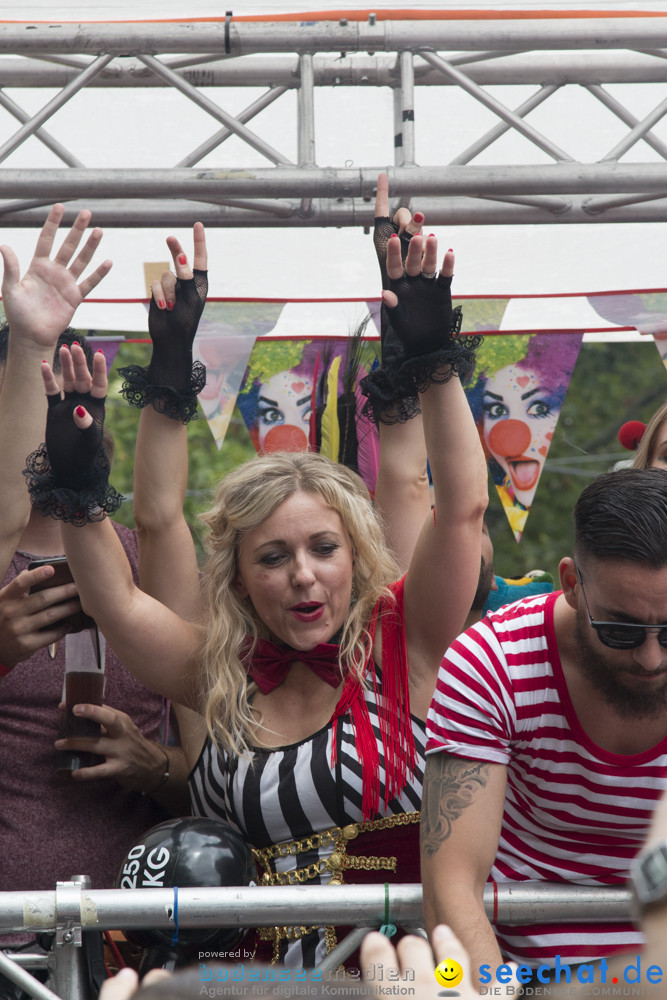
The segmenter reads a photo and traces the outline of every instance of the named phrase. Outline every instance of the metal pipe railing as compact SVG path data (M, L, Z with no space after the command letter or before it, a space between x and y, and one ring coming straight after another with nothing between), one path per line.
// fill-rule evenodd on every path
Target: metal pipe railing
M392 923L416 930L422 924L422 893L420 885L308 886L221 888L143 888L131 890L90 890L88 876L74 876L71 882L59 883L55 891L0 892L0 931L54 932L54 947L45 956L21 954L14 960L0 951L0 971L36 1000L87 1000L82 951L83 931L118 929L167 928L174 932L181 928L288 926L293 924L350 926L354 928L318 966L328 973L356 949L367 932L390 919ZM485 887L484 900L486 912L496 923L517 924L546 921L608 923L628 920L631 894L624 885L597 887L525 882ZM31 976L27 968L49 968L49 977L46 986ZM199 959L208 958L204 950Z
M366 886L294 886L226 888L182 888L178 890L178 926L185 928L224 926L234 927L287 925L294 923L366 926L383 923L385 911L385 886L379 884ZM612 922L628 919L630 894L625 886L582 886L533 882L497 884L495 894L492 886L486 886L484 897L486 911L490 917L495 909L497 923L521 924L544 920L598 922ZM175 928L174 913L175 890L171 888L92 890L81 888L80 927L84 930L128 929L148 927ZM0 892L0 932L54 932L60 927L56 891ZM418 926L421 922L421 885L411 884L389 886L389 904L392 923ZM68 920L75 922L70 910Z

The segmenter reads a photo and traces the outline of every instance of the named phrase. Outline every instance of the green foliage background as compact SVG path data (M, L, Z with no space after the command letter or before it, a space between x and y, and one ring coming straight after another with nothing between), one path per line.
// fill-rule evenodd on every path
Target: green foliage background
M521 543L516 544L494 486L490 481L489 523L495 548L495 569L501 576L517 576L537 567L553 574L556 581L559 559L570 552L572 544L571 511L580 492L594 476L611 468L614 461L631 457L617 442L618 428L628 419L648 420L653 411L667 398L667 373L651 338L646 343L618 342L583 344ZM203 417L188 425L190 465L186 516L202 553L201 530L197 515L210 505L217 482L232 468L256 454L240 414L236 410L221 452L217 448ZM124 344L120 347L111 373L107 423L117 442L112 483L127 497L117 518L127 525L133 525L131 502L134 452L139 411L127 405L118 392L120 385L117 368L130 363L148 364L150 345Z

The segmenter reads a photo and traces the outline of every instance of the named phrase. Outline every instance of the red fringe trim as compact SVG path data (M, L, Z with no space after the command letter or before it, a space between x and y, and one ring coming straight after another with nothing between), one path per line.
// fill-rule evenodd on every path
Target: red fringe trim
M385 782L384 807L385 813L390 801L399 795L414 773L416 765L416 752L410 717L407 646L405 632L403 591L405 582L403 578L390 586L396 603L384 598L375 607L369 627L371 650L364 668L364 675L369 676L377 701L380 732L385 760ZM337 720L349 710L354 729L357 749L362 767L362 812L364 820L373 819L380 815L380 756L361 683L350 673L345 683L342 694L333 716L334 722L332 757L332 767L337 763ZM382 678L380 683L372 656L372 648L378 620L380 620L382 643Z

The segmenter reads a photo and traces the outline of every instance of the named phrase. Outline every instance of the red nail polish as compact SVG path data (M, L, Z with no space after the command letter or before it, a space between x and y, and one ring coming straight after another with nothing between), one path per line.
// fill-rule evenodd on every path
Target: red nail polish
M422 223L424 219L424 215L420 212L416 212L413 217L415 222L418 223Z
M430 233L429 236L430 237L434 237L435 235L434 233Z
M178 258L178 263L184 266L187 262L187 258L185 254L181 254Z
M85 416L86 412L82 405L78 405L80 406L77 406L75 411L77 416L81 417Z
M398 235L396 233L392 233L390 239L398 239Z
M104 354L104 351L102 349L98 348L96 352L97 353Z
M167 309L169 310L173 310L174 306L174 302L168 301L167 304Z
M80 346L78 341L74 341L72 346L77 345L75 346Z
M165 301L163 300L159 300L158 303L157 302L159 308L164 309L165 307Z
M453 252L453 250L454 249L450 248L449 247L448 252Z

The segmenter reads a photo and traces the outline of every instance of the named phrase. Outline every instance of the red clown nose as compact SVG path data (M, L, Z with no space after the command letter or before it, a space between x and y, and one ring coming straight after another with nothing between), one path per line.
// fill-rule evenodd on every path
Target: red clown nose
M626 449L632 451L636 450L643 437L647 425L637 420L631 420L622 425L618 432L618 439L621 445Z

